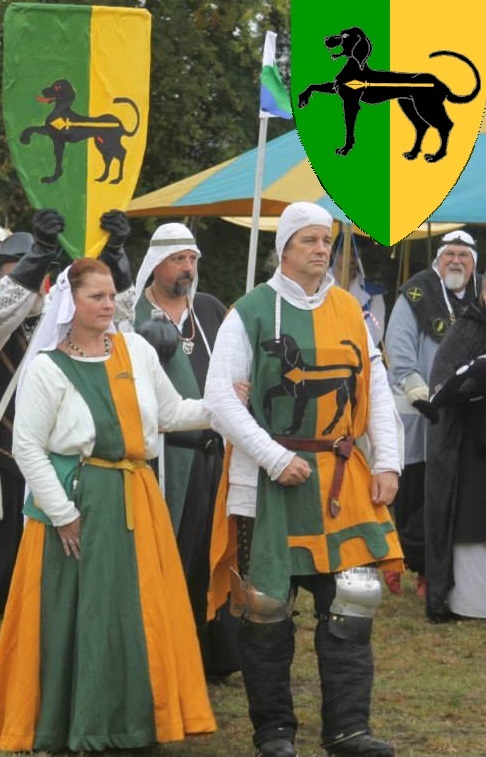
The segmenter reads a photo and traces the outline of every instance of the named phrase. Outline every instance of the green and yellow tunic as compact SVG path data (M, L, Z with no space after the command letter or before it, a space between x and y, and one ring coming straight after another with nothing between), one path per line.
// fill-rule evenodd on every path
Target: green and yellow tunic
M273 436L283 436L298 444L299 437L308 440L336 439L348 435L356 439L366 432L369 413L370 362L367 330L357 302L346 292L331 286L323 304L313 310L299 309L282 298L279 339L275 333L276 290L263 284L235 304L246 331L253 353L250 400L252 413L260 426ZM402 553L388 508L371 500L371 473L362 451L355 445L345 467L339 494L340 509L337 516L330 511L329 502L336 461L333 451L298 451L309 464L313 473L306 482L298 486L285 487L272 480L263 468L259 470L256 512L250 562L250 582L259 590L282 601L287 599L291 576L335 572L367 564L396 569L402 569ZM213 577L210 599L210 606L218 606L228 588L228 565L235 565L234 523L227 519L224 504L227 494L226 480L220 489L218 511L215 517L212 554Z

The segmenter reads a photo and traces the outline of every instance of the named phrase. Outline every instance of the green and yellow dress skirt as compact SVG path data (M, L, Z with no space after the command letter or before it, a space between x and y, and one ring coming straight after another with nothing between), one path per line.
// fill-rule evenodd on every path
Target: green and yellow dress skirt
M104 363L81 363L59 352L49 353L87 400L95 421L97 437L93 458L80 462L78 458L51 457L66 488L74 487L73 498L82 516L80 560L65 556L58 533L42 516L29 518L25 528L0 637L0 749L10 751L49 750L91 751L112 748L135 748L154 743L183 739L186 734L211 733L216 727L208 698L193 617L169 515L151 468L142 459L144 446L139 409L132 381L116 380L132 368L123 338L115 337L114 354Z

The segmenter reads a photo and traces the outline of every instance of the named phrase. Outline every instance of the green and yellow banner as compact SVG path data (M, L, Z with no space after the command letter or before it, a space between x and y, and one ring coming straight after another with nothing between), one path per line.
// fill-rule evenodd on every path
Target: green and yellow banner
M21 182L33 207L53 207L65 217L66 227L61 239L65 248L72 257L96 257L106 242L107 234L99 228L100 216L113 207L125 211L135 190L145 150L148 119L151 16L146 10L114 7L12 3L6 11L4 26L3 99L4 120L9 149Z
M486 49L483 24L484 0L464 0L454 8L440 0L375 0L371 3L349 0L344 3L325 3L320 0L291 0L291 82L293 111L299 136L319 181L334 201L357 226L383 245L395 244L420 226L439 206L455 184L469 159L477 139L485 105L486 83Z

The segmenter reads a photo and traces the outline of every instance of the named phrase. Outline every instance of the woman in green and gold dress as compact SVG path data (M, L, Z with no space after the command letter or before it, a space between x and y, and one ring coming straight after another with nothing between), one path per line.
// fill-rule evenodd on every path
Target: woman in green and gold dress
M139 335L114 333L111 327L115 290L109 269L100 262L82 258L61 274L39 341L44 350L34 357L21 380L14 432L14 454L30 489L24 512L28 516L0 636L0 750L94 751L115 748L134 748L183 738L185 734L213 732L215 724L208 699L193 618L169 516L148 460L156 456L159 429L172 431L207 427L208 421L201 402L181 398L163 371L153 348Z

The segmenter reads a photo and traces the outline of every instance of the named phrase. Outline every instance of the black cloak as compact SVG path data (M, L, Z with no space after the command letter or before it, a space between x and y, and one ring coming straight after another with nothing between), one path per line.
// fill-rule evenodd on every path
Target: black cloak
M458 404L451 395L449 405L438 410L439 421L428 428L425 494L425 550L427 587L426 610L428 618L437 622L451 616L445 604L449 591L454 586L453 567L453 546L455 541L486 542L486 507L478 507L478 497L482 497L486 505L486 489L484 485L484 465L486 461L486 399L477 398L478 391L473 401L465 404L462 398ZM486 311L477 300L470 304L446 335L435 356L430 379L431 394L453 376L458 369L486 352Z

